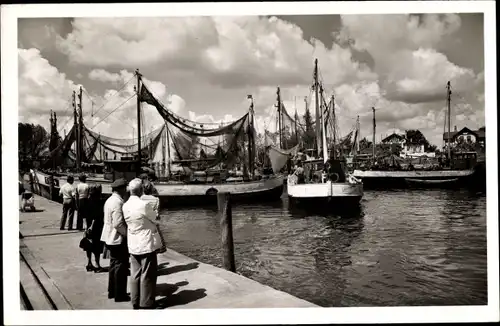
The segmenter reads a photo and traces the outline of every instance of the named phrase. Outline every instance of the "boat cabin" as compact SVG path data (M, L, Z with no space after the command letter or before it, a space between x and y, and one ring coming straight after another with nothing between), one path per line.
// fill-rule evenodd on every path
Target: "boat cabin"
M103 161L104 165L104 179L106 180L113 181L120 178L124 178L129 181L137 177L141 172L137 170L138 166L137 161L127 157L123 157L119 160L107 160Z
M311 160L302 161L305 177L305 183L313 182L314 183L321 182L325 176L326 177L324 181L329 180L333 182L344 182L346 177L346 164L345 160L339 159L331 159L324 163L322 159L315 159Z
M476 165L477 161L477 153L475 152L459 152L455 153L452 153L451 168L454 169L462 170L471 169Z
M83 163L81 164L82 168L85 172L97 174L102 174L104 170L104 164L99 162L99 163L94 162L92 163L81 162Z

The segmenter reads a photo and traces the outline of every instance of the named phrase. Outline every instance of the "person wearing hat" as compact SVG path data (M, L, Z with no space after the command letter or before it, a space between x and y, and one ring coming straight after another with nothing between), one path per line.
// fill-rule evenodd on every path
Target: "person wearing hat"
M59 195L63 197L63 207L62 216L60 222L60 231L65 229L66 220L68 219L68 230L73 230L73 223L75 208L75 190L73 186L74 177L70 175L67 178L67 183L61 186L59 193Z
M86 175L82 174L79 177L80 183L77 185L76 190L78 201L78 205L77 220L76 227L78 230L83 231L83 221L85 218L87 228L89 228L91 221L89 221L89 217L87 213L88 202L89 192L89 186L86 182Z
M108 298L113 299L117 302L121 302L130 301L130 297L127 293L127 282L129 259L129 255L127 247L127 226L124 219L123 210L124 198L127 192L127 181L123 178L115 180L111 185L112 195L106 201L104 207L104 223L100 240L104 242L110 253L110 262L108 286Z

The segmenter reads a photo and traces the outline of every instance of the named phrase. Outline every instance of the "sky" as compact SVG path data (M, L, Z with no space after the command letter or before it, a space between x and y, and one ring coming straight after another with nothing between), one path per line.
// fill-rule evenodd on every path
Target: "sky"
M58 128L61 134L70 129L72 122L71 94L82 86L84 119L86 126L107 136L129 139L134 133L136 110L133 71L139 68L146 84L163 103L183 117L201 122L216 122L236 119L249 111L248 93L254 97L257 131L274 130L276 87L280 87L282 100L290 113L304 114L304 97L308 96L312 109L315 101L311 90L314 62L318 58L321 80L324 84L326 96L334 95L340 135L344 135L354 129L356 117L360 116L361 136L372 140L372 107L376 108L376 141L394 132L403 132L408 129L420 129L431 143L441 146L446 104L446 83L450 80L452 89L452 127L476 129L485 125L484 90L484 38L482 13L434 14L247 16L225 16L141 18L22 18L18 20L19 96L19 122L38 123L49 129L50 109L58 114ZM148 131L162 124L162 119L153 107L143 104Z

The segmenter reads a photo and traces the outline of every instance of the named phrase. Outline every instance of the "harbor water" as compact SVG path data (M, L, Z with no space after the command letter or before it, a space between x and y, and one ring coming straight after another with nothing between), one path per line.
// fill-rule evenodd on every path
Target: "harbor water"
M233 224L237 272L252 279L324 307L366 306L465 305L487 305L486 210L486 195L464 190L424 190L366 191L359 211L341 215L319 209L312 211L290 205L285 195L280 202L261 204L233 204ZM218 266L222 264L219 221L216 207L163 210L160 223L169 247L197 260Z

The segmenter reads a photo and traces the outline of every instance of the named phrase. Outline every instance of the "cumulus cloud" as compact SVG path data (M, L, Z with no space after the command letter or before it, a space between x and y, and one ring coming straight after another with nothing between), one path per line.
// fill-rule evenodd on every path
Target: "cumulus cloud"
M125 63L138 67L159 64L166 70L191 71L195 70L198 78L203 78L227 88L246 86L277 85L296 85L310 82L313 56L319 58L323 69L322 74L333 84L349 78L372 78L373 75L366 66L353 60L350 50L342 48L336 44L330 49L317 40L313 40L312 44L304 40L302 31L299 27L275 17L242 16L238 17L144 18L124 18L100 19L78 18L73 23L73 32L58 40L58 47L73 63L103 67L121 66Z
M48 130L51 109L58 117L58 128L62 134L64 129L69 130L73 122L72 95L74 90L78 94L80 85L69 79L55 67L42 57L38 49L18 49L19 63L19 112L20 120L28 122L40 124ZM133 135L136 124L136 102L133 98L135 92L133 83L129 83L121 90L114 88L105 89L102 95L91 94L83 87L82 101L84 122L88 127L99 133L117 138L127 138ZM167 94L165 85L160 82L145 79L146 83L159 99L170 104L170 108L176 112L184 110L185 100L174 94ZM133 77L133 73L123 70L118 74L114 74L102 70L89 72L89 78L111 82L116 85L123 85ZM149 121L148 128L156 128L162 124L162 120L158 118L158 113L151 106L144 104L145 120Z
M305 110L304 98L308 97L313 116L315 103L311 88L314 59L319 58L320 78L324 83L326 99L334 95L341 133L345 134L351 130L356 117L360 116L363 136L371 137L372 107L376 107L377 135L417 127L434 143L439 144L444 118L447 80L452 83L452 124L477 128L484 124L484 74L452 63L441 47L445 38L453 37L462 26L459 15L399 15L346 15L341 17L342 25L329 44L315 39L305 40L302 28L283 19L253 16L225 17L109 18L77 18L73 20L71 33L49 38L69 60L70 65L94 84L92 96L95 109L105 104L104 108L88 122L95 123L134 94L133 81L121 90L122 85L133 77L132 69L140 68L146 83L156 96L171 109L184 117L200 122L218 122L236 119L248 111L247 93L253 95L255 106L255 123L259 131L275 130L276 88L281 87L281 97L289 113L303 115ZM29 74L22 75L23 99L20 109L21 114L63 104L55 101L69 97L76 84L31 49L26 51L35 54ZM97 126L105 133L133 132L126 124L135 125L135 100L129 100L108 120L123 121L124 128L115 129L103 122ZM39 85L42 75L60 86L58 92L48 96L47 88ZM154 109L144 104L146 119L154 125L163 123ZM370 66L353 58L353 51L363 51L372 61Z
M19 114L22 120L37 122L46 127L50 125L48 120L51 109L60 117L67 117L72 115L72 111L68 109L71 105L71 93L78 87L75 83L66 79L66 75L53 66L45 59L41 55L38 49L18 49L19 67Z
M450 35L457 31L461 24L461 18L457 14L398 15L348 15L342 16L343 28L337 36L338 39L349 39L352 46L358 50L367 51L374 59L375 64L374 70L380 76L381 86L385 87L387 99L400 100L410 103L431 102L444 98L447 92L443 91L447 81L451 81L455 89L462 92L477 78L472 70L460 67L450 62L444 54L437 51L436 48L445 36Z

